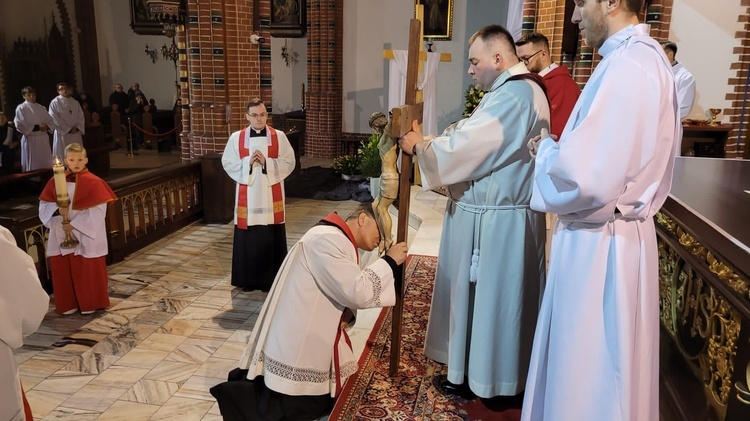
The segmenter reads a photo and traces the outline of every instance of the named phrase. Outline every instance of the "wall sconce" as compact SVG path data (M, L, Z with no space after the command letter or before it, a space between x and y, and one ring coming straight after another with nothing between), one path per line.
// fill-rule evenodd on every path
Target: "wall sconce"
M290 66L298 63L298 53L292 50L288 45L288 40L285 40L285 44L281 49L281 57L285 60L286 67L290 67Z
M156 62L158 57L157 54L157 50L155 49L149 49L149 48L148 44L146 44L145 48L145 52L151 59L153 64L154 63Z

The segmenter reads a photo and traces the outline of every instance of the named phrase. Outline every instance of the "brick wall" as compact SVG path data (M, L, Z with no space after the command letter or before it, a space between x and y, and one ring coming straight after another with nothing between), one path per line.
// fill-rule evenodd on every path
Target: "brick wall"
M253 2L238 0L188 0L188 17L184 30L178 34L178 47L180 51L180 77L183 129L181 135L182 160L189 160L211 152L222 152L231 131L236 131L247 124L244 115L245 104L250 98L260 97L271 104L270 73L270 49L267 60L262 59L263 51L268 49L267 44L253 45L250 41L250 36L257 31L268 40L267 25L263 25L270 15L270 0L260 0L257 9L261 25L254 27L256 9ZM270 80L266 87L262 83L265 79Z
M314 157L333 157L337 155L342 129L342 99L343 85L341 76L343 71L343 2L335 0L309 0L307 4L308 26L307 30L308 50L308 89L306 93L306 125L305 154Z
M247 124L244 115L245 104L250 98L259 97L266 102L270 114L269 123L273 124L270 34L270 0L249 1L245 0L188 0L188 19L184 29L178 33L179 63L182 111L181 151L183 160L189 160L210 152L222 152L231 131L236 131ZM306 108L307 112L305 150L307 155L318 157L333 157L337 155L342 128L342 112L343 2L334 0L309 0L307 4L308 76L308 89L306 93ZM267 40L265 44L253 45L249 38L255 32ZM278 116L279 123L284 126L283 116Z
M735 38L740 40L739 46L734 48L733 52L736 56L736 60L731 65L730 69L735 70L736 75L728 80L728 84L731 88L731 92L726 95L726 99L732 101L731 107L723 110L724 115L733 129L730 133L725 152L727 157L741 157L750 158L746 153L748 138L748 126L750 122L750 98L746 98L749 102L745 104L744 120L741 124L743 100L748 82L748 70L750 66L750 0L741 0L741 6L747 6L746 12L738 16L738 22L743 23L743 29L735 33Z

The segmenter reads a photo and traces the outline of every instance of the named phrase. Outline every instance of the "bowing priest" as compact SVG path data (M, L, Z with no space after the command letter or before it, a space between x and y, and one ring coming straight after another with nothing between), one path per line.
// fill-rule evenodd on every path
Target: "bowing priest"
M542 82L538 76L531 74L517 56L512 36L500 25L489 25L476 32L470 39L468 72L479 86L487 92L473 113L436 137L423 138L417 125L398 142L404 153L417 154L423 183L426 188L447 187L450 197L445 214L436 276L426 336L425 355L448 366L447 378L440 383L445 392L470 397L474 394L486 398L502 395L515 396L524 390L528 363L545 275L544 258L545 226L544 215L530 209L534 163L524 147L529 138L549 128L549 107Z
M670 190L674 160L680 146L679 110L671 65L658 42L650 37L648 25L639 24L638 17L644 0L577 0L573 16L587 45L597 49L602 58L587 83L558 142L543 133L540 139L531 139L528 147L537 154L531 208L559 215L554 231L548 279L536 331L522 414L522 420L659 420L659 287L657 242L653 217L665 201Z
M65 150L68 145L75 143L83 145L82 135L85 131L85 120L83 111L80 104L76 99L72 97L72 88L63 82L56 85L58 96L51 101L49 108L49 113L52 117L55 123L55 130L52 151L53 155L63 159L65 155Z
M291 249L280 270L258 317L239 367L248 371L246 378L254 381L255 392L247 400L258 399L251 404L249 419L275 420L290 419L313 420L329 413L347 378L357 371L357 360L346 331L355 321L357 309L391 306L395 304L394 272L406 259L407 248L404 242L390 247L384 256L364 269L360 267L358 249L371 251L379 246L380 234L371 204L362 204L344 220L336 213L330 214L307 232ZM231 419L231 407L242 406L244 402L223 402L219 399L220 406L224 419Z
M246 105L246 119L251 125L230 135L222 157L222 163L226 172L236 183L236 196L234 218L235 227L234 231L231 284L247 291L256 290L269 291L277 271L287 253L285 226L285 205L284 180L293 172L295 165L294 151L285 134L267 125L268 114L264 103L259 99L252 99Z

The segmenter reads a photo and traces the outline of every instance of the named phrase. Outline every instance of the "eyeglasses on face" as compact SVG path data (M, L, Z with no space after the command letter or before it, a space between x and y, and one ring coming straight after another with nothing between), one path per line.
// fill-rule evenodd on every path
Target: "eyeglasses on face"
M525 65L528 65L530 60L535 56L543 51L544 50L538 50L538 51L531 55L526 57L519 57L521 61L523 61Z
M260 117L261 118L265 118L269 115L265 112L258 114L255 113L251 114L246 114L251 118L256 119Z

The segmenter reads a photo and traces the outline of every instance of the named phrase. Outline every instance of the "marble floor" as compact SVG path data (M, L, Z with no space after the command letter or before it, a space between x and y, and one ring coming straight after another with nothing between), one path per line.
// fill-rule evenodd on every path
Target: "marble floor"
M27 338L24 346L15 352L21 378L36 420L222 420L218 407L208 388L225 380L227 373L236 366L266 295L258 291L244 292L229 285L233 225L211 225L195 223L109 267L111 308L86 316L80 315L60 316L50 310L39 330ZM410 253L437 255L445 197L415 187L412 193L411 244ZM352 201L336 202L299 199L287 199L287 236L290 247L309 228L332 210L347 215L358 203ZM360 353L379 311L372 310L359 314L358 326L350 332L355 348Z

